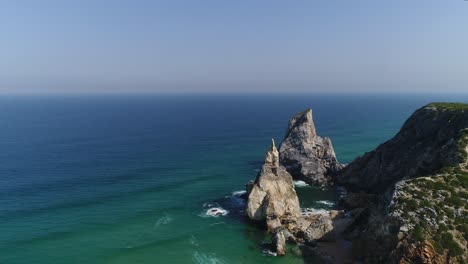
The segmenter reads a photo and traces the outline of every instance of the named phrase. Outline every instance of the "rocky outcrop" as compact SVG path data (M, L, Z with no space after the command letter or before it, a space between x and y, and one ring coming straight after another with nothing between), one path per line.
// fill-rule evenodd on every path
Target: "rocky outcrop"
M347 221L342 221L345 215L341 212L336 211L310 212L302 213L299 204L299 200L295 191L291 175L283 168L279 164L279 158L278 153L273 140L271 146L266 155L264 164L255 181L247 184L248 195L247 208L246 212L248 217L252 220L265 222L267 227L268 232L272 234L272 248L278 256L286 254L286 241L291 241L295 243L301 242L311 245L315 245L317 241L335 241L336 230L344 230L336 227L348 223Z
M302 180L310 184L322 186L332 183L332 174L343 168L337 160L330 138L323 138L317 135L312 116L312 110L308 109L297 114L291 118L286 134L279 151L281 165L297 180Z
M351 223L352 219L344 217L344 211L331 210L329 211L308 212L304 213L302 217L295 223L296 227L295 233L300 234L306 243L313 243L317 241L328 242L334 242L336 239L345 228L347 226Z
M468 126L468 111L452 111L450 107L439 104L429 104L415 112L405 123L397 135L374 150L355 160L339 172L337 179L338 184L343 185L354 191L364 191L370 193L380 193L392 187L398 181L432 174L437 170L447 166L452 166L461 162L463 158L457 147L457 140Z
M433 245L428 241L423 241L418 247L411 241L403 240L394 252L390 255L389 259L396 260L398 261L394 263L402 264L423 263L458 263L448 260L447 262L447 256L441 255L436 252Z
M273 250L280 256L284 256L286 253L286 238L285 233L287 233L283 230L278 230L280 231L275 232L272 237Z
M274 225L274 221L285 216L296 217L296 218L300 216L300 207L299 202L293 183L292 176L283 168L279 164L279 156L273 140L269 150L266 154L265 162L255 181L248 189L247 213L248 217L253 220L266 220L271 221Z
M467 225L468 211L468 114L468 104L455 104L437 103L428 105L418 110L409 118L396 136L372 151L357 159L343 169L337 161L329 139L317 137L310 109L298 114L291 119L286 136L278 154L274 142L266 154L265 163L255 181L247 184L248 196L247 215L252 219L266 222L268 230L272 235L273 249L278 255L285 255L287 241L299 243L315 252L322 242L337 244L342 240L352 241L350 252L354 261L364 263L468 263ZM301 213L291 174L296 178L317 185L341 185L352 191L341 198L342 211L305 210Z
M279 155L273 139L269 150L267 151L264 164L255 181L252 183L247 184L248 199L247 204L247 214L250 219L258 221L266 221L268 230L272 235L273 249L279 255L284 255L286 252L286 240L289 234L282 226L282 221L295 221L301 214L299 200L294 188L292 177L286 170L279 165Z

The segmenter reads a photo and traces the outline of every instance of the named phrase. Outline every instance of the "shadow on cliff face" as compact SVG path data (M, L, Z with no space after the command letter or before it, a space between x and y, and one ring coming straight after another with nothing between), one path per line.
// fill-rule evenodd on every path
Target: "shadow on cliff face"
M351 251L351 242L344 240L338 240L335 242L318 242L318 247L312 247L305 245L300 246L301 253L305 264L328 263L354 263L351 258L350 249Z

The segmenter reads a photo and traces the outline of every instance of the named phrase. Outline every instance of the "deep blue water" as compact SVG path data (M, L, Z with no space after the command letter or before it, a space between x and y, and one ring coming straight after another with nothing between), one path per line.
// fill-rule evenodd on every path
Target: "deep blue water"
M259 247L266 236L254 227L246 225L238 213L243 204L231 193L245 188L244 184L255 177L271 138L280 142L290 116L306 108L312 108L318 135L331 137L339 161L345 164L393 136L413 111L431 101L455 101L468 102L468 96L453 95L409 96L368 95L356 96L308 95L268 96L188 96L126 95L112 96L0 96L0 263L261 263L303 263L302 259L292 254L282 258L263 256ZM316 202L334 198L328 193L311 188L299 190L303 206L321 206ZM203 215L208 205L217 203L232 211L228 216L215 218Z

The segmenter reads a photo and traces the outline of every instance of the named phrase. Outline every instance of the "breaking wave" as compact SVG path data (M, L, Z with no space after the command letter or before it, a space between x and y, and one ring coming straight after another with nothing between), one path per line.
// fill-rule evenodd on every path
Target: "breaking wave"
M239 191L235 191L231 194L234 195L232 196L239 197L243 195L247 193L246 192L245 190L241 190Z
M307 216L307 215L324 214L328 213L328 210L323 209L309 208L302 208L301 211L302 211L302 215Z
M193 259L194 263L199 264L227 264L227 262L221 258L218 257L214 254L210 254L195 252L193 256Z
M306 187L310 185L305 182L300 180L296 180L298 181L294 181L294 186L297 187Z
M324 200L318 200L320 201L316 201L315 203L321 205L323 205L328 207L332 207L336 204L332 201Z
M277 253L272 251L268 249L264 249L263 251L262 249L262 254L265 256L277 256Z
M225 216L230 213L229 212L229 211L223 208L217 203L204 203L203 206L204 207L206 208L204 212L201 216L204 217L216 217Z
M158 228L159 226L168 224L173 221L173 218L169 216L171 215L165 214L167 215L165 215L157 220L154 225L153 228L154 229Z

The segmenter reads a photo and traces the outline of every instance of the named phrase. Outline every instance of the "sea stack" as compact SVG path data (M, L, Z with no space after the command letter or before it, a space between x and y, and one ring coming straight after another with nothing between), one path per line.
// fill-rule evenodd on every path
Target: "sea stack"
M279 154L274 142L272 139L272 144L267 152L264 164L255 181L251 187L248 196L247 213L250 219L255 220L270 220L274 218L280 218L286 215L296 217L300 216L300 208L298 198L294 188L292 177L286 170L279 165Z
M279 154L274 142L273 139L269 150L267 151L264 164L255 181L248 186L247 216L252 220L261 221L266 221L268 231L272 234L273 250L279 255L285 255L286 251L285 243L290 235L282 226L282 221L295 221L301 214L299 200L294 188L292 176L283 168L279 164Z
M274 140L266 154L265 162L255 181L247 184L248 193L247 210L247 215L251 220L260 221L265 221L268 231L272 236L272 250L278 255L284 255L286 252L286 242L289 241L295 243L304 243L308 245L316 245L316 241L334 241L336 234L335 226L345 226L350 223L351 219L343 219L343 213L333 210L326 212L315 212L301 213L299 201L298 197L294 188L292 176L279 164L279 153L275 146Z
M332 184L332 175L341 169L342 165L337 160L330 138L325 137L323 138L317 135L314 123L312 117L312 110L308 109L293 116L290 120L286 134L279 151L280 163L296 180L301 180L313 185L324 186Z

